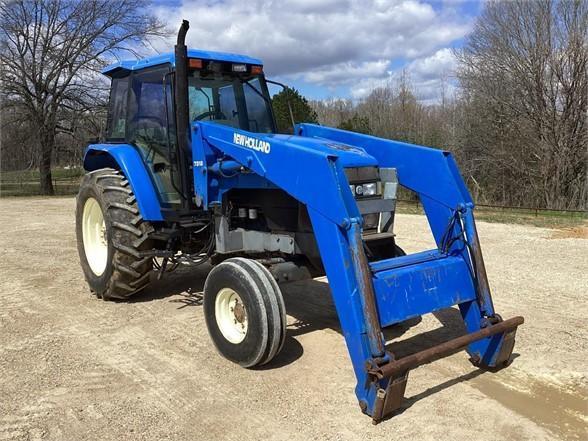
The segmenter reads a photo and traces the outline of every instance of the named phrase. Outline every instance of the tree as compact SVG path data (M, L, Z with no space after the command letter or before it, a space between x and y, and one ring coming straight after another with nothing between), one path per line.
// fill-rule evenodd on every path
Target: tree
M41 194L53 194L51 171L52 157L54 153L56 137L59 132L73 132L72 127L63 127L63 114L86 114L104 103L106 85L99 75L100 70L109 62L126 52L136 54L137 49L145 45L150 37L167 35L162 23L150 13L145 1L137 0L11 0L0 2L0 60L2 67L0 74L3 107L18 106L29 121L38 143L38 158Z
M359 133L370 134L371 132L370 128L369 119L366 117L359 116L356 112L352 117L342 122L338 127L340 129L351 131Z
M500 2L492 1L488 2L461 50L456 53L460 65L459 77L468 110L465 114L469 135L465 141L471 146L470 156L478 156L479 168L483 169L487 187L493 187L501 193L504 202L514 202L513 198L526 205L535 204L555 208L573 208L585 206L588 195L586 172L588 138L586 116L588 108L588 3L583 0L542 0L532 1L517 0Z
M278 132L283 133L293 133L293 130L288 103L290 104L295 122L318 123L317 114L309 104L306 98L299 93L296 89L290 88L286 88L272 97L272 105L276 119Z

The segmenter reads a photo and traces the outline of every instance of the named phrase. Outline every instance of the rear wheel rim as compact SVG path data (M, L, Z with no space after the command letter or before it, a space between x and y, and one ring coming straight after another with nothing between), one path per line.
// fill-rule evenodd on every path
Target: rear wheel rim
M239 344L244 340L248 329L248 323L247 312L240 296L232 288L223 288L218 293L215 300L215 317L218 328L225 339L234 344Z
M84 248L86 259L93 273L97 276L102 275L106 269L108 253L108 249L106 233L106 227L103 212L97 200L93 198L88 198L84 205L82 219L82 231Z

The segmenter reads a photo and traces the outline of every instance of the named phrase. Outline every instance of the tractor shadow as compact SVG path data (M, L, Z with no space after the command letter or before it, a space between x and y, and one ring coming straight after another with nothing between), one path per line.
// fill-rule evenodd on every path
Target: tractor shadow
M332 298L329 285L324 278L281 284L281 289L286 305L288 320L286 341L280 354L268 364L257 368L261 370L275 369L292 363L302 356L304 350L296 337L317 331L329 329L343 335ZM400 340L403 336L422 321L421 317L413 318L399 324L388 327L382 331L387 342L386 349L401 357L426 349L466 333L462 318L458 310L454 308L448 308L432 313L442 326L436 329L416 334ZM158 280L155 272L150 286L143 292L133 297L129 303L149 302L169 298L169 302L177 304L178 310L191 306L202 306L204 281L213 266L206 264L199 267L181 267ZM462 381L467 381L483 372L475 371L448 381L407 399L403 411L418 401Z
M343 335L332 298L329 286L325 279L315 279L311 280L291 283L281 286L288 314L296 320L288 325L288 334L294 336L298 336L319 330L330 329ZM421 317L412 318L398 324L383 329L384 337L389 343L385 348L400 357L423 350L466 333L462 318L458 310L454 308L448 308L432 313L442 326L436 329L411 336L402 340L397 340L422 321Z
M177 309L196 306L201 307L203 303L203 291L206 278L213 267L207 264L197 267L184 266L164 275L162 279L157 280L157 273L153 273L149 287L131 298L128 302L133 303L151 302L168 298L170 303L178 304ZM269 363L255 368L257 370L266 370L279 368L293 363L303 355L303 347L288 330L282 351Z
M281 287L287 307L288 315L294 318L294 323L289 319L288 336L295 337L321 330L330 329L343 335L332 299L329 286L325 280L318 279L307 281L290 283ZM387 342L386 349L399 358L427 349L467 333L461 314L457 308L447 308L432 313L441 326L434 329L418 333L409 332L423 321L421 317L413 318L401 323L383 329L384 336ZM485 373L494 373L490 370L477 368L476 369L429 388L412 396L405 397L401 407L394 415L401 414L420 401L458 384L470 381ZM517 358L519 354L513 353L511 361Z
M151 277L151 283L145 290L132 297L128 303L136 303L149 302L164 299L169 297L180 296L180 298L173 298L168 301L179 304L178 309L184 308L188 306L202 306L202 294L206 278L213 266L206 264L197 267L183 266L172 272L165 273L161 279L157 279L158 273L154 272Z

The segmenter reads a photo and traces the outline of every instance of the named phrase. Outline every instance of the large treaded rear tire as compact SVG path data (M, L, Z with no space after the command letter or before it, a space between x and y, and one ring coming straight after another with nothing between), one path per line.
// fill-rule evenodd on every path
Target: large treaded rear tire
M149 284L152 267L152 257L142 255L141 252L153 248L149 235L153 230L151 224L143 219L139 211L136 199L124 174L118 170L106 168L87 173L83 178L77 198L76 209L76 230L78 251L83 272L91 290L100 298L107 300L112 299L126 299L142 290ZM90 198L95 199L101 208L106 229L107 255L106 267L100 275L95 274L88 262L84 246L84 239L82 229L82 220L85 203Z

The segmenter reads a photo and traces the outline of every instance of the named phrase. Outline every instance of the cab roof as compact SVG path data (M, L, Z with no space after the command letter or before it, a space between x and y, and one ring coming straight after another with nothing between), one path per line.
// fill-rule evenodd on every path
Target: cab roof
M119 61L106 67L102 71L103 75L111 76L116 72L125 71L134 71L158 65L167 64L175 65L175 58L174 53L170 53L153 56L138 60ZM264 63L259 59L253 58L246 55L202 50L196 49L188 49L188 58L196 58L206 60L261 65Z

